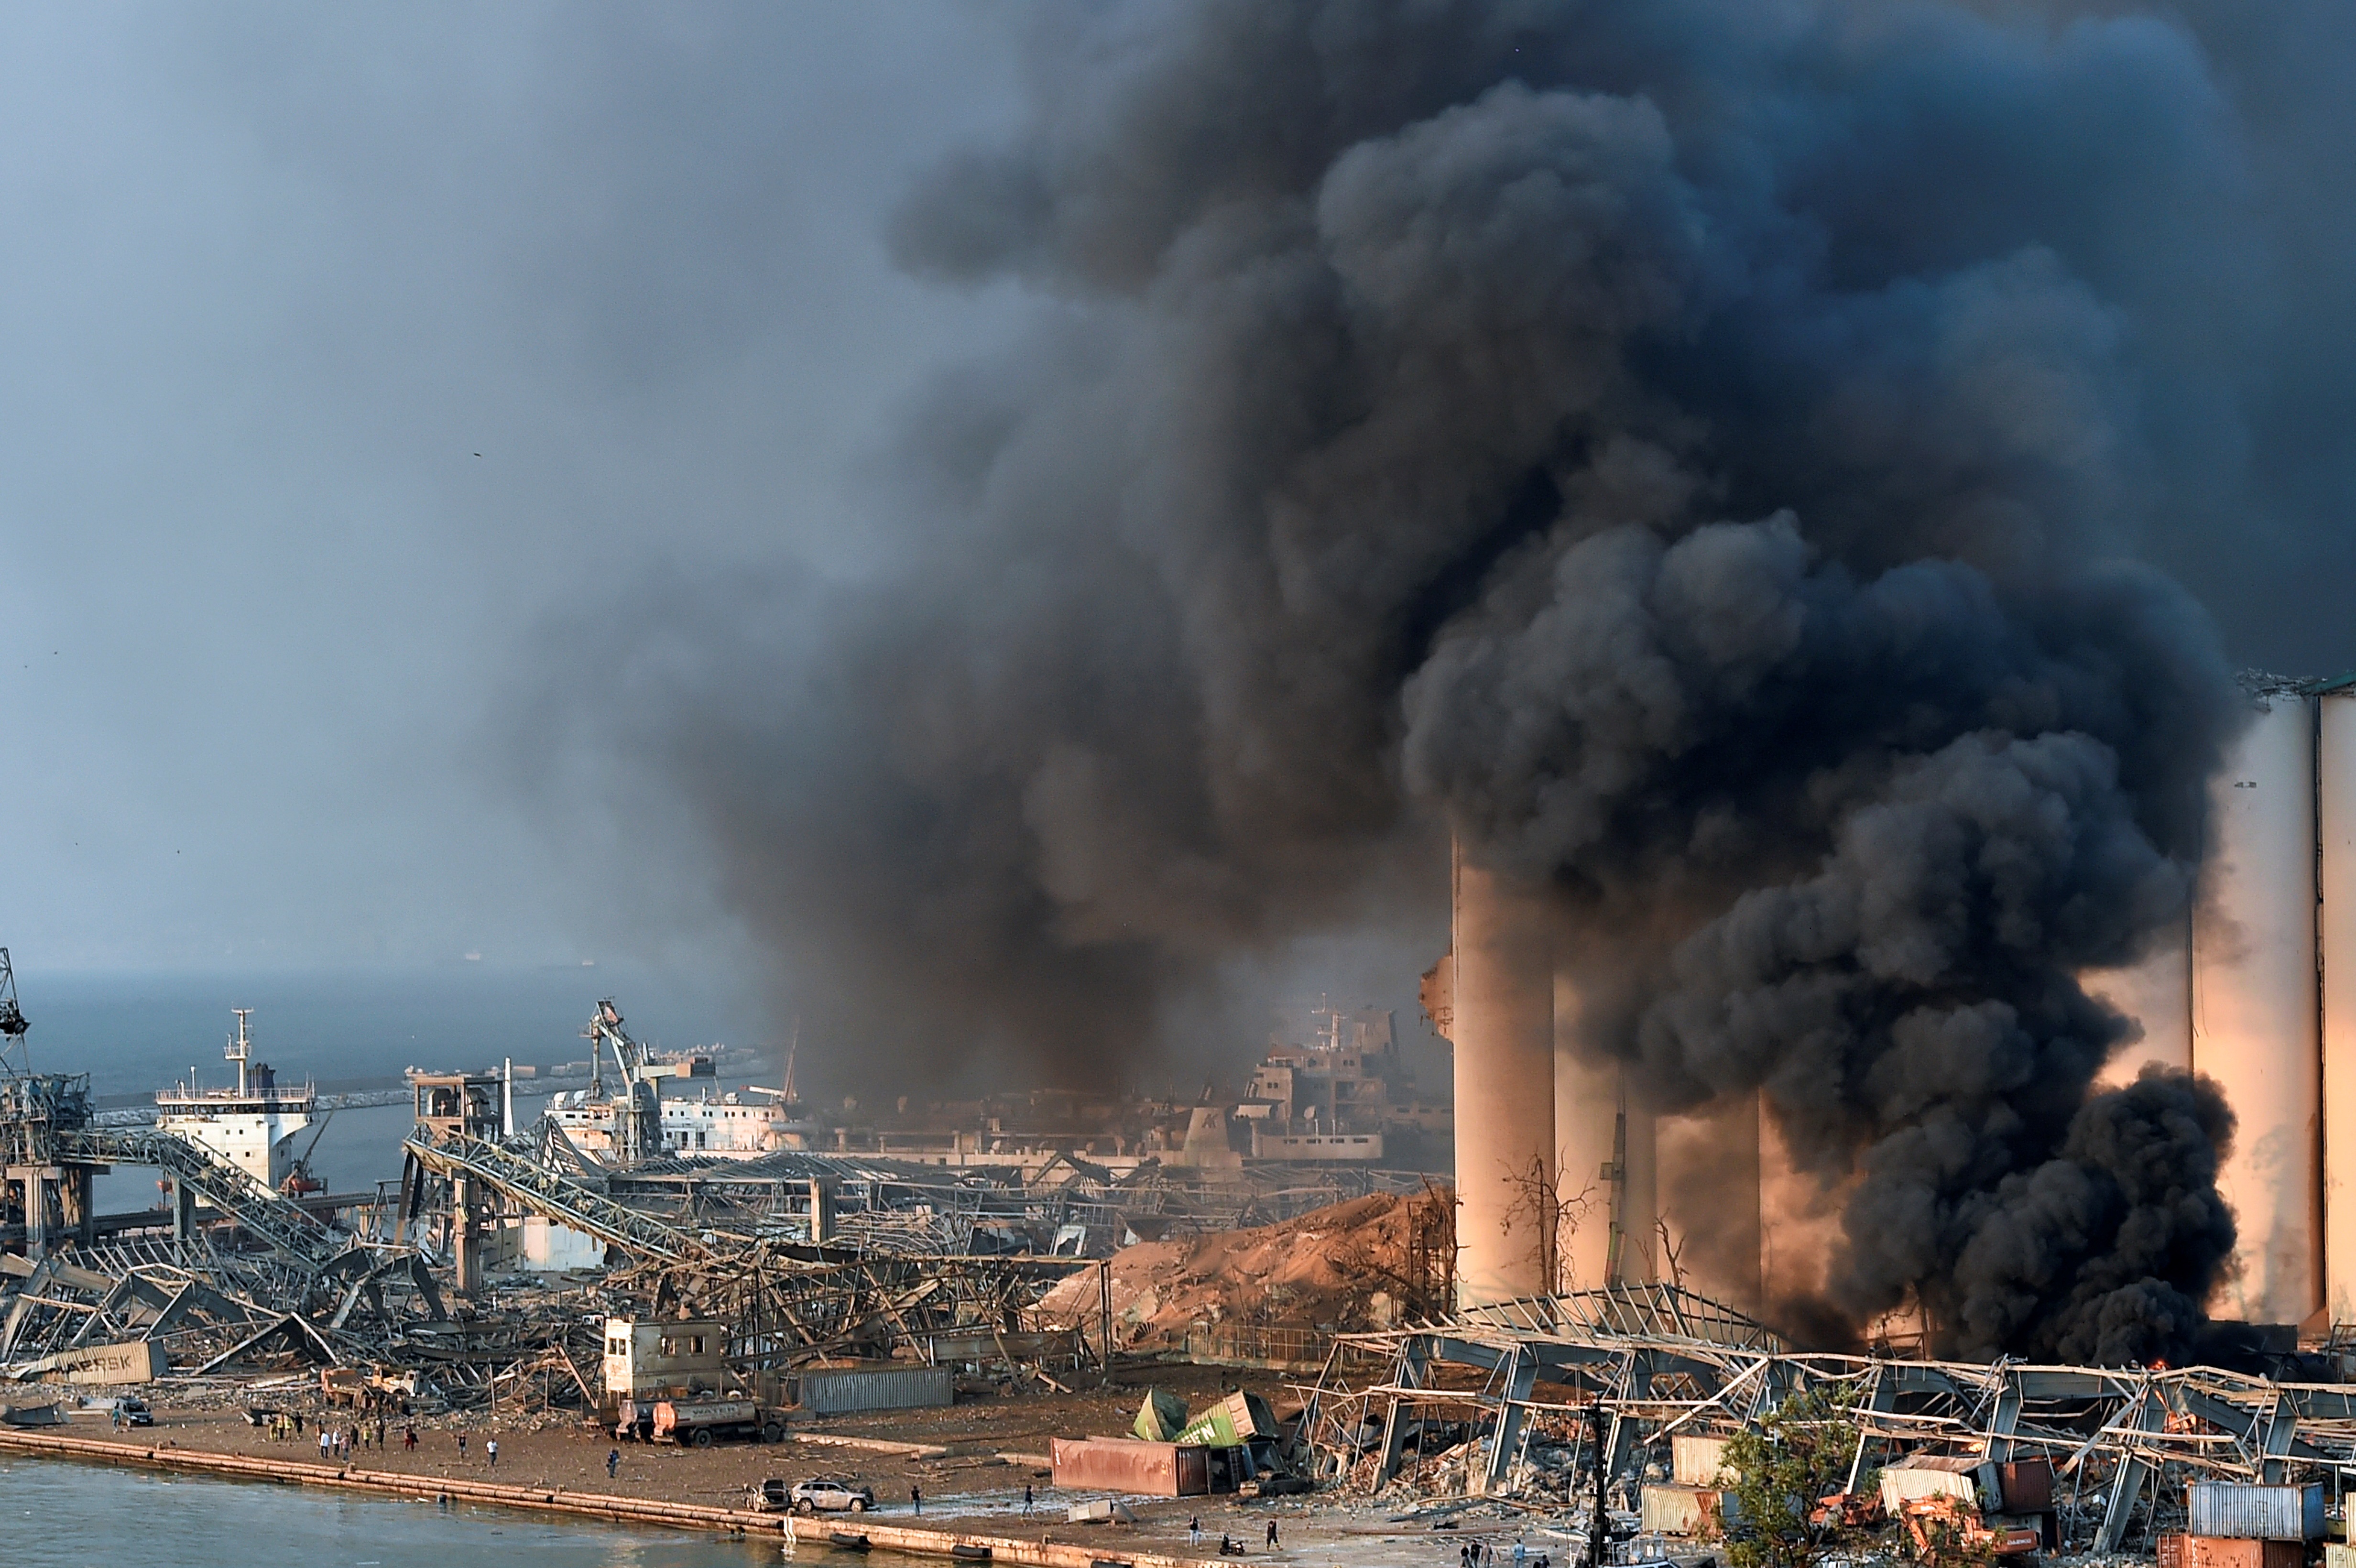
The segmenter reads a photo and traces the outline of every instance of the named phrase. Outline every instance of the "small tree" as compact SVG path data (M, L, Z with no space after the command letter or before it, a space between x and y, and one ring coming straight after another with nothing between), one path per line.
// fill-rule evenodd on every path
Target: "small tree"
M1568 1191L1558 1170L1549 1170L1547 1162L1535 1157L1523 1168L1504 1166L1504 1180L1511 1193L1500 1228L1508 1236L1518 1230L1532 1237L1528 1257L1548 1294L1558 1294L1605 1285L1609 1281L1579 1281L1571 1263L1571 1244L1580 1227L1602 1203L1596 1182L1590 1182L1574 1193Z
M1830 1553L1852 1544L1863 1534L1838 1507L1819 1510L1819 1499L1844 1489L1860 1435L1850 1416L1853 1401L1841 1397L1829 1384L1818 1384L1790 1396L1755 1425L1730 1438L1724 1454L1723 1467L1735 1477L1730 1489L1739 1517L1729 1525L1729 1556L1735 1568L1808 1568Z

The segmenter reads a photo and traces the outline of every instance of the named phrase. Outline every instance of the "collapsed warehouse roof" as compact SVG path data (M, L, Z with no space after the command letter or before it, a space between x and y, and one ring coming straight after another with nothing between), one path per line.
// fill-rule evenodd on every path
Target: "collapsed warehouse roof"
M2073 1549L2110 1552L2164 1527L2187 1478L2219 1477L2276 1484L2356 1467L2356 1386L2286 1381L2212 1368L2113 1368L1937 1361L1791 1350L1741 1314L1669 1285L1644 1285L1508 1303L1460 1315L1446 1324L1341 1337L1309 1396L1303 1428L1329 1482L1376 1492L1403 1481L1419 1491L1570 1499L1578 1477L1599 1457L1611 1485L1633 1486L1677 1435L1722 1435L1754 1424L1794 1392L1816 1386L1833 1391L1857 1432L1849 1489L1868 1472L1912 1454L1971 1456L1982 1460L2048 1459L2058 1479L2057 1528ZM1533 1456L1574 1452L1600 1416L1602 1451L1566 1466Z

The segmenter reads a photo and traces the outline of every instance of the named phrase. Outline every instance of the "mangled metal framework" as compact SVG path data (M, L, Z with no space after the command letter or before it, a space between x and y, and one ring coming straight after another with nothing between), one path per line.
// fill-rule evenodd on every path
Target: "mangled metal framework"
M669 1194L676 1220L619 1199L616 1189L639 1196L661 1182L637 1171L608 1177L601 1187L519 1148L454 1135L433 1136L421 1132L403 1146L420 1170L445 1179L476 1182L517 1212L536 1214L603 1240L623 1257L603 1281L602 1294L665 1315L684 1311L730 1324L730 1362L747 1372L782 1369L825 1356L887 1354L904 1345L929 1361L997 1361L1037 1376L1049 1346L1075 1358L1100 1349L1077 1337L1018 1333L1020 1310L1075 1267L1101 1267L1092 1260L977 1255L936 1251L937 1236L921 1227L812 1243L805 1226L778 1225L774 1211L737 1209L745 1229L723 1229L711 1193ZM755 1186L773 1179L756 1173L712 1172L712 1185Z
M202 1374L246 1358L286 1352L305 1360L338 1364L392 1355L413 1322L446 1323L448 1313L433 1276L414 1249L380 1245L333 1227L231 1162L167 1132L90 1126L86 1079L0 1077L0 1141L12 1165L87 1190L89 1174L118 1163L151 1167L166 1173L174 1190L180 1234L126 1235L102 1243L70 1227L50 1237L39 1224L26 1227L33 1255L0 1257L0 1366L12 1377L40 1377L86 1346L132 1342L162 1343L172 1363Z
M2288 1382L2211 1368L2139 1369L1916 1360L1795 1352L1741 1314L1670 1285L1633 1285L1467 1311L1447 1324L1338 1337L1333 1357L1308 1395L1307 1430L1327 1477L1360 1490L1379 1491L1402 1477L1410 1444L1431 1433L1463 1463L1440 1474L1463 1493L1502 1495L1544 1488L1526 1457L1535 1432L1551 1426L1574 1444L1598 1410L1603 1417L1603 1474L1622 1485L1639 1475L1678 1433L1722 1435L1758 1419L1794 1392L1816 1384L1837 1385L1858 1434L1849 1486L1878 1467L1912 1452L1965 1454L1997 1461L2044 1457L2055 1467L2060 1528L2076 1548L2110 1552L2151 1533L2181 1488L2156 1484L2196 1476L2280 1483L2356 1467L2356 1386ZM1587 1474L1591 1453L1567 1474Z

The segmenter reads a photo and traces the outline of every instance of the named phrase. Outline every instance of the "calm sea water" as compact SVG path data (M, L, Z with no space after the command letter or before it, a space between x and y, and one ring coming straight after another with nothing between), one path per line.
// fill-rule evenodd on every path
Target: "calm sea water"
M173 1477L58 1460L11 1458L0 1462L0 1513L8 1563L26 1568L87 1568L93 1563L170 1565L189 1568L450 1568L458 1563L498 1564L505 1568L742 1568L786 1562L776 1540L734 1540L584 1522L550 1521L534 1515L360 1498L271 1485ZM879 1552L856 1560L871 1568L916 1568L917 1559ZM853 1560L822 1547L802 1546L803 1563Z

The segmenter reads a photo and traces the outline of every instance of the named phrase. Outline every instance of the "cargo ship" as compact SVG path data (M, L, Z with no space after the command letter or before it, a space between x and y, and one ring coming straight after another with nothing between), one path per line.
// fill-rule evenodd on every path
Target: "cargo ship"
M281 1087L268 1063L251 1061L250 1008L236 1008L237 1032L225 1047L224 1057L236 1070L235 1086L204 1090L190 1080L156 1093L156 1125L240 1167L266 1186L294 1195L321 1189L309 1169L306 1157L318 1140L316 1132L299 1156L294 1150L298 1135L315 1125L325 1131L313 1085Z

